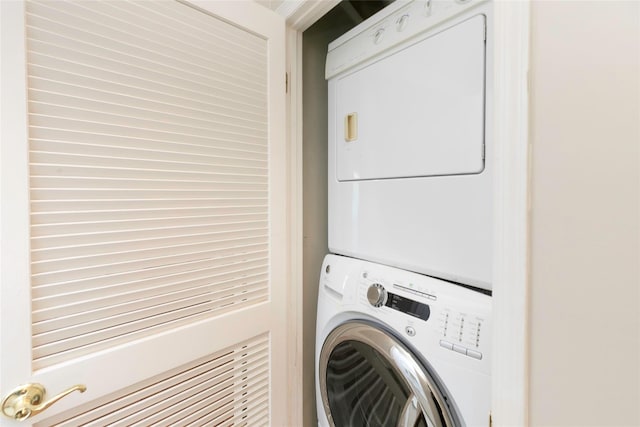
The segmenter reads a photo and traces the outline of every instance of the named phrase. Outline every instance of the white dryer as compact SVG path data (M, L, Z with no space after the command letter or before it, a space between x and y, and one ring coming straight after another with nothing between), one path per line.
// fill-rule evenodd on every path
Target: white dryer
M490 406L491 326L491 297L479 292L422 275L342 256L328 255L324 260L319 289L316 346L316 381L318 426L352 427L369 426L488 426Z
M492 6L490 2L474 0L416 0L409 2L397 1L330 44L326 64L329 106L329 248L331 252L356 257L490 290L492 279L492 152L491 137L492 49L487 40L492 34Z

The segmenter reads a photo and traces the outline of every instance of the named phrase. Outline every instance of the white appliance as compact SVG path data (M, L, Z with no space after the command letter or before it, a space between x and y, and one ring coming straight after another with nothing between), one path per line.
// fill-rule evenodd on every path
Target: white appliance
M488 426L490 407L491 325L491 298L483 293L426 276L370 262L329 254L324 260L319 289L316 344L316 394L319 426L353 427L366 426Z
M330 44L326 65L329 105L329 248L332 252L369 260L490 290L492 278L492 200L491 91L492 59L491 44L485 42L492 29L491 3L483 1L458 1L416 0L411 2L397 1Z

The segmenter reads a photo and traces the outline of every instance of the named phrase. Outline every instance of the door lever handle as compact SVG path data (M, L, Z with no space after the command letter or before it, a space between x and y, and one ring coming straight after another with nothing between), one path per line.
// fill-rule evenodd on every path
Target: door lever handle
M66 396L75 391L79 391L82 393L87 390L85 385L75 385L44 402L46 391L43 385L36 383L29 383L16 388L12 391L3 399L1 408L4 415L18 421L22 421L28 418L35 416Z

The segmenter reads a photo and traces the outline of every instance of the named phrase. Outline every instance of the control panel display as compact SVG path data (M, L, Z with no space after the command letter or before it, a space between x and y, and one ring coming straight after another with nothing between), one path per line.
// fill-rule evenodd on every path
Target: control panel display
M427 321L430 315L430 309L428 305L403 297L399 295L388 292L385 306L421 319Z

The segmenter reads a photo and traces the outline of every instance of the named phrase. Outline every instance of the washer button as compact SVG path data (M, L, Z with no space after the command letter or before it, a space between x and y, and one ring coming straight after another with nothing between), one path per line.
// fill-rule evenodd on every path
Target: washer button
M460 353L464 355L466 355L467 349L464 347L457 345L454 344L453 346L453 350L456 352Z
M478 352L473 350L467 349L467 355L473 358L480 360L482 359L482 353Z
M410 326L407 326L405 329L407 335L412 337L415 336L416 332L414 328Z
M452 350L453 350L453 344L449 342L444 340L440 340L440 346L441 346L447 349Z

